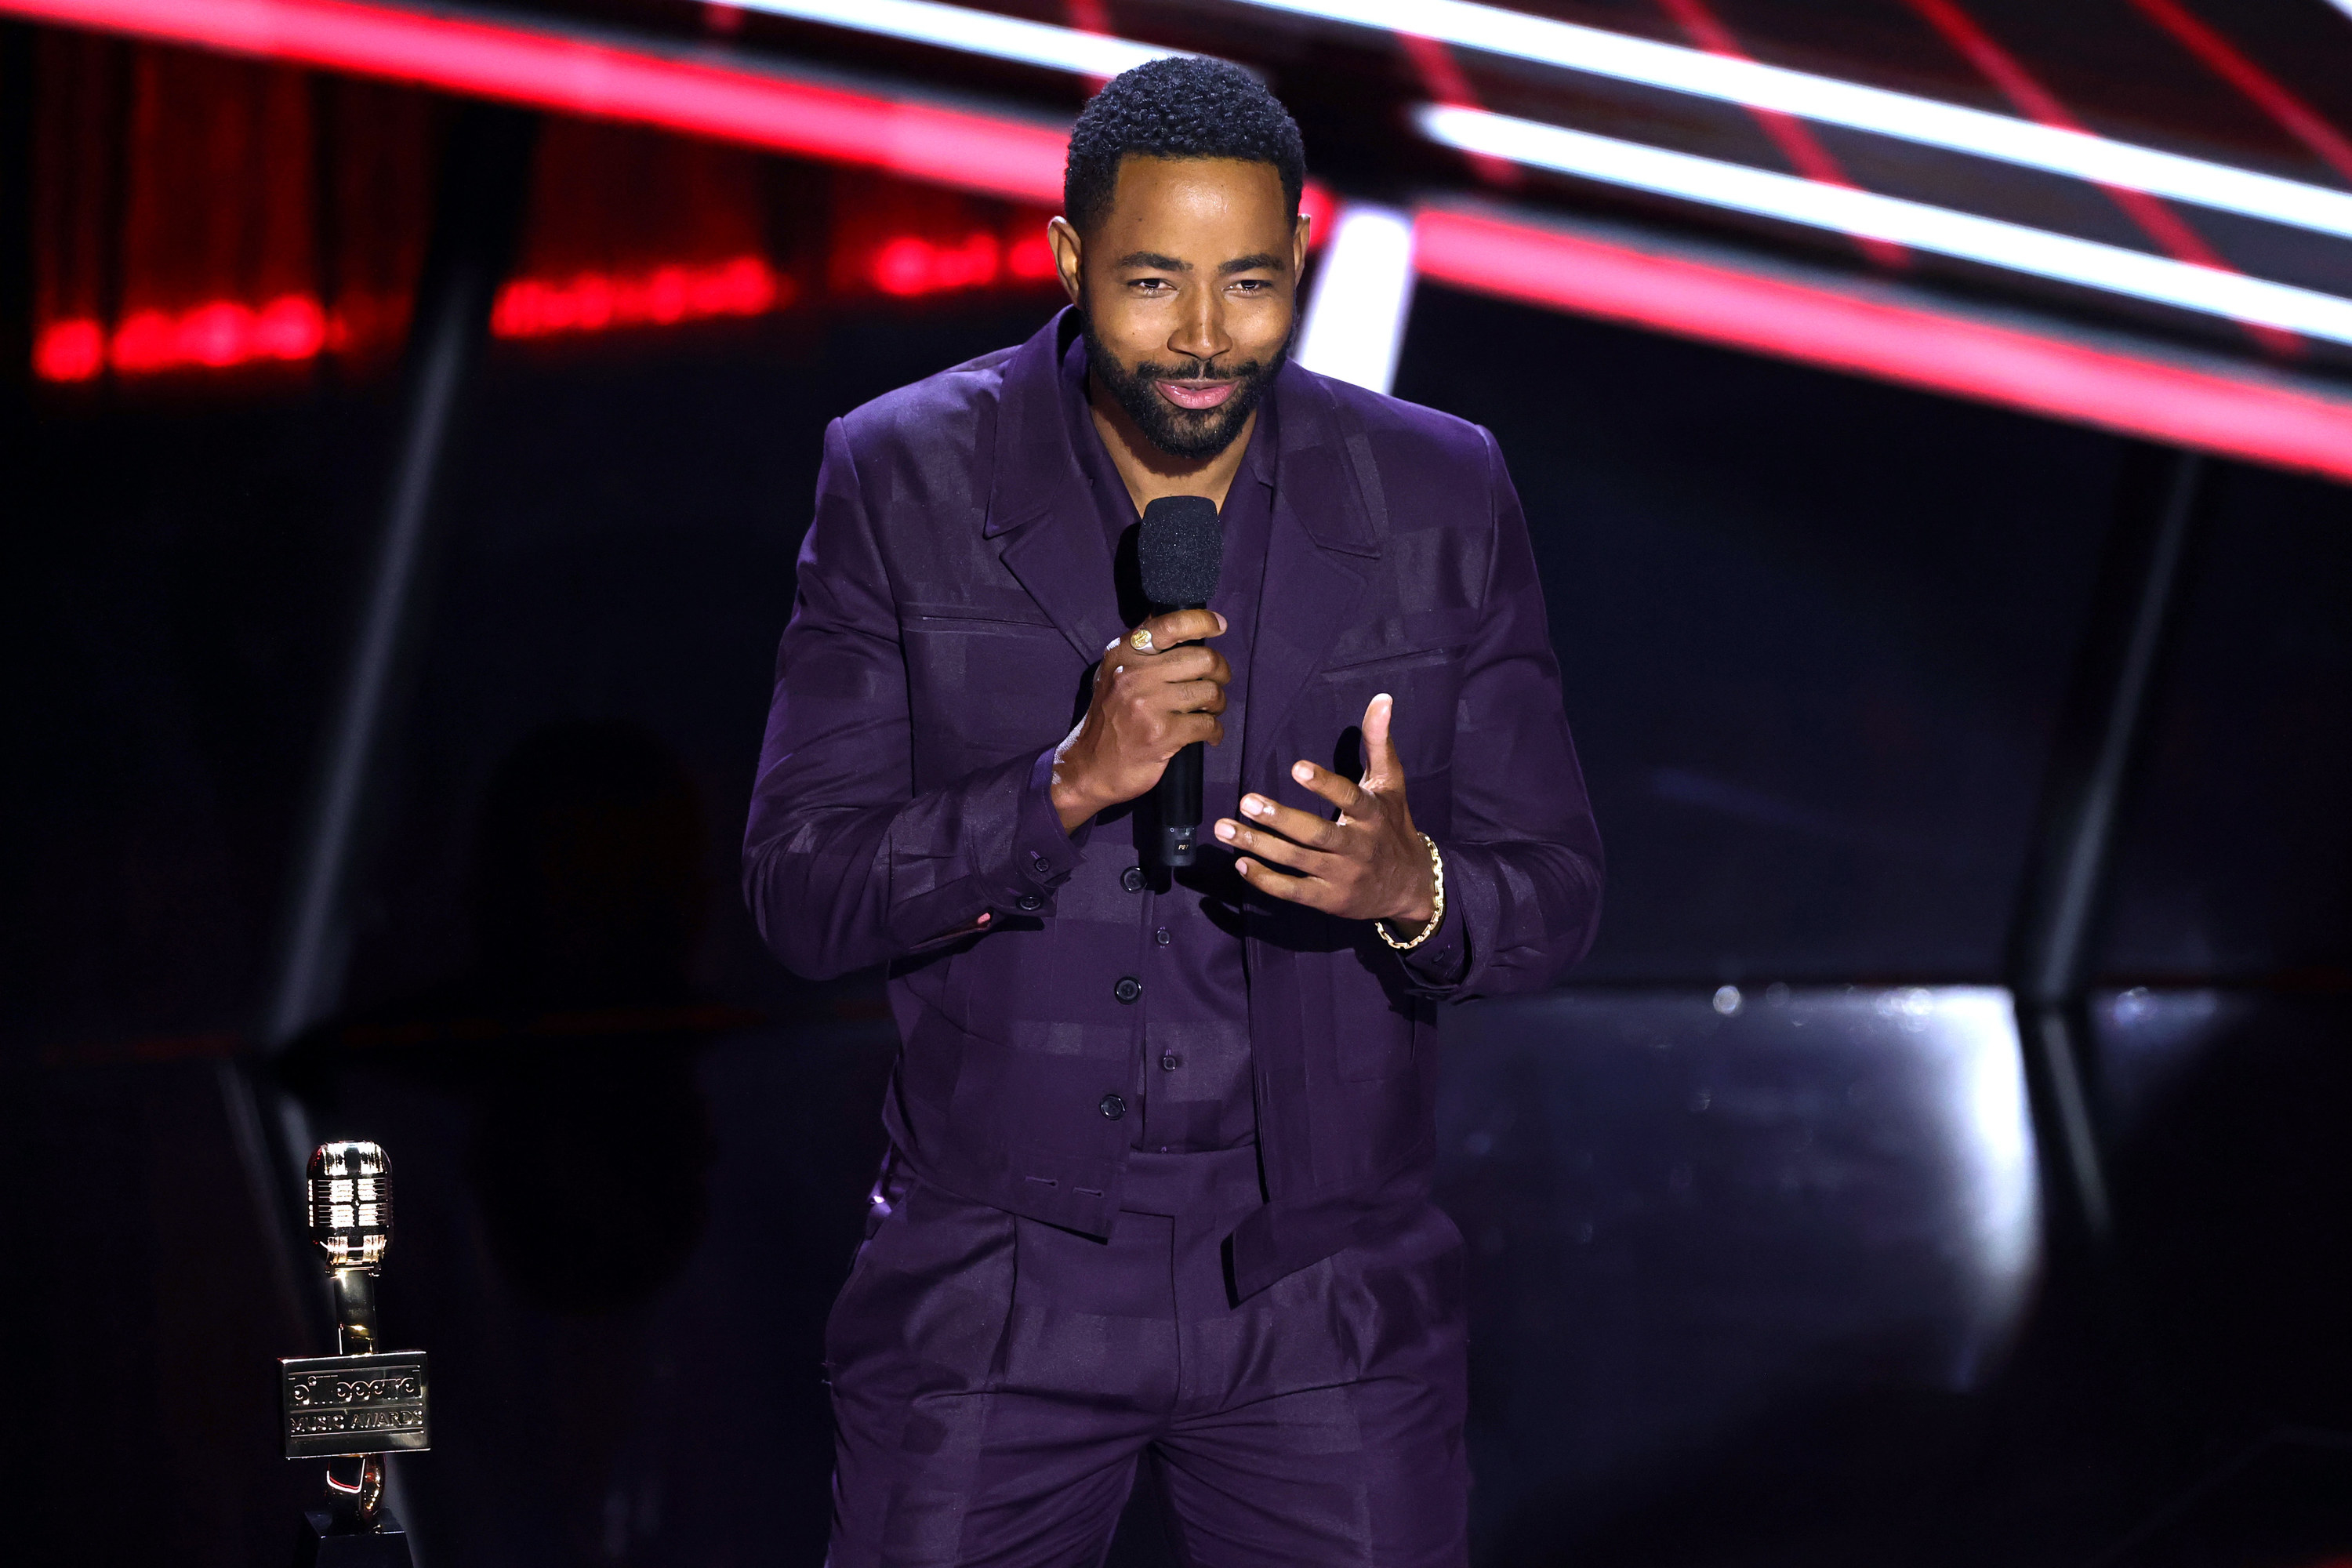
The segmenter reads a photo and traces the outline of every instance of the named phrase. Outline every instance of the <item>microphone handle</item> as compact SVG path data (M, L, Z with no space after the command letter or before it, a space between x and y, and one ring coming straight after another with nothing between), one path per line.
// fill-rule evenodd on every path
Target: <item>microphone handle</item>
M1202 815L1204 744L1197 742L1184 746L1170 760L1154 792L1158 829L1159 862L1165 868L1192 867L1196 861L1196 839ZM1202 608L1205 605L1190 605L1168 606L1168 610Z

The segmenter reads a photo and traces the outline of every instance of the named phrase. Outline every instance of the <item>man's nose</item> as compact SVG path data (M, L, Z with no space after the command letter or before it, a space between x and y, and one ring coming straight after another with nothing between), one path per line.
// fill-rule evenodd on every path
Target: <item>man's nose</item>
M1168 343L1171 351L1208 363L1232 347L1232 342L1223 326L1220 291L1213 288L1197 290Z

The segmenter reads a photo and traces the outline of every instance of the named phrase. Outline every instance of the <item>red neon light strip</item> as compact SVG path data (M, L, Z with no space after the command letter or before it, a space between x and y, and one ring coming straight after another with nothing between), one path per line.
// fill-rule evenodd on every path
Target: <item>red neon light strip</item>
M1049 243L1042 233L1028 235L1007 246L992 233L976 230L961 242L942 245L913 235L895 238L877 248L868 268L868 279L883 294L902 298L965 290L1002 284L1042 283L1057 277L1056 263Z
M593 44L545 32L340 0L0 0L0 12L59 25L106 30L400 81L585 117L646 124L850 165L879 168L912 179L1059 209L1068 127L946 109L912 100L885 98L800 81L782 75ZM1301 203L1318 246L1335 204L1329 189L1309 180Z
M501 288L492 309L491 330L496 337L528 338L644 325L667 325L698 320L760 315L789 304L793 290L791 279L777 275L762 257L747 256L705 267L667 266L640 276L618 277L591 272L565 279L514 279Z
M588 117L645 123L848 164L881 168L907 177L1002 197L1059 205L1067 129L845 91L769 73L624 49L533 30L337 0L0 0L0 11L57 24L108 30L383 78Z
M1908 0L1909 5L2028 117L2046 125L2091 133L2063 102L1951 0ZM2175 258L2225 271L2236 271L2182 219L2161 201L2143 191L2102 184L2097 187L2148 237ZM2287 358L2300 354L2302 344L2294 334L2271 326L2241 322L2242 329L2265 349Z
M331 326L317 298L298 294L280 297L257 309L237 300L214 300L175 316L150 310L129 316L110 335L99 321L79 318L49 322L37 334L33 355L35 374L43 380L71 382L92 379L109 365L126 375L184 368L219 369L267 361L299 362L316 357L327 344Z
M39 331L33 355L36 375L52 382L90 381L108 368L125 375L310 360L341 342L341 328L310 295L289 295L257 310L238 301L215 300L176 315L147 310L128 319L110 335L100 321L79 318L53 321ZM501 287L491 311L491 331L499 338L528 339L765 314L793 303L794 285L753 254L706 265L667 265L634 276L585 272L566 278L515 278ZM1006 245L982 230L951 246L906 235L880 246L870 263L871 282L883 293L901 297L1049 280L1055 276L1054 258L1042 234Z
M1489 219L1431 210L1416 219L1417 264L1424 276L1458 287L1951 394L2352 482L2352 405L2076 346L2047 338ZM814 86L779 77L644 55L530 31L331 0L0 0L0 12L382 77L593 117L630 121L893 172L942 184L1047 204L1059 203L1063 132ZM110 346L98 322L54 322L36 350L61 373L97 374ZM1330 194L1311 186L1305 205L1324 223Z
M1747 110L1800 174L1820 183L1851 189L1857 188L1809 126L1792 114L1749 106ZM1733 35L1701 0L1660 0L1692 40L1706 52L1733 58L1748 58ZM1871 263L1892 271L1907 268L1910 258L1902 247L1872 236L1847 237Z
M2348 182L2352 182L2352 142L2211 28L2172 0L2130 0L2134 5L2329 164Z
M1415 261L1425 279L1516 301L1612 321L1965 397L2169 443L2352 481L2352 404L2105 352L2025 332L1466 214L1425 209L1415 216Z

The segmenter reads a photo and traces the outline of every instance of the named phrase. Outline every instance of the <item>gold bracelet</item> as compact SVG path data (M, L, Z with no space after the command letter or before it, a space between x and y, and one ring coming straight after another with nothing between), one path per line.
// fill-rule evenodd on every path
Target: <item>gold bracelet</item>
M1445 909L1444 868L1442 855L1433 839L1425 833L1420 835L1430 854L1433 874L1433 913L1417 935L1408 941L1399 941L1389 933L1385 921L1375 921L1375 929L1381 941L1397 952L1409 952L1419 946L1436 931L1442 922Z

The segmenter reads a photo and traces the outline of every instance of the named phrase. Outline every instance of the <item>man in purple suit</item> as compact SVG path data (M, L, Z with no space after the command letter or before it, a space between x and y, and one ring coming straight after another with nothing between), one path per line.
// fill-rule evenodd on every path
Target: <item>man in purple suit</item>
M1493 438L1481 427L1318 376L1286 361L1308 238L1297 128L1259 82L1232 67L1188 58L1139 67L1097 95L1074 129L1055 250L1072 306L1031 339L870 403L831 425L746 838L746 893L766 939L789 967L814 977L884 963L903 1045L883 1114L891 1142L862 1247L825 1335L837 1426L833 1565L1095 1564L1142 1466L1188 1563L1460 1564L1466 1550L1461 1237L1431 1201L1438 1002L1547 985L1590 944L1601 892L1601 850L1569 732L1524 518ZM1168 495L1208 496L1221 508L1223 575L1207 609L1150 615L1126 575L1141 508ZM1181 747L1207 742L1204 799L1214 818L1201 866L1170 875L1153 866L1135 808Z

